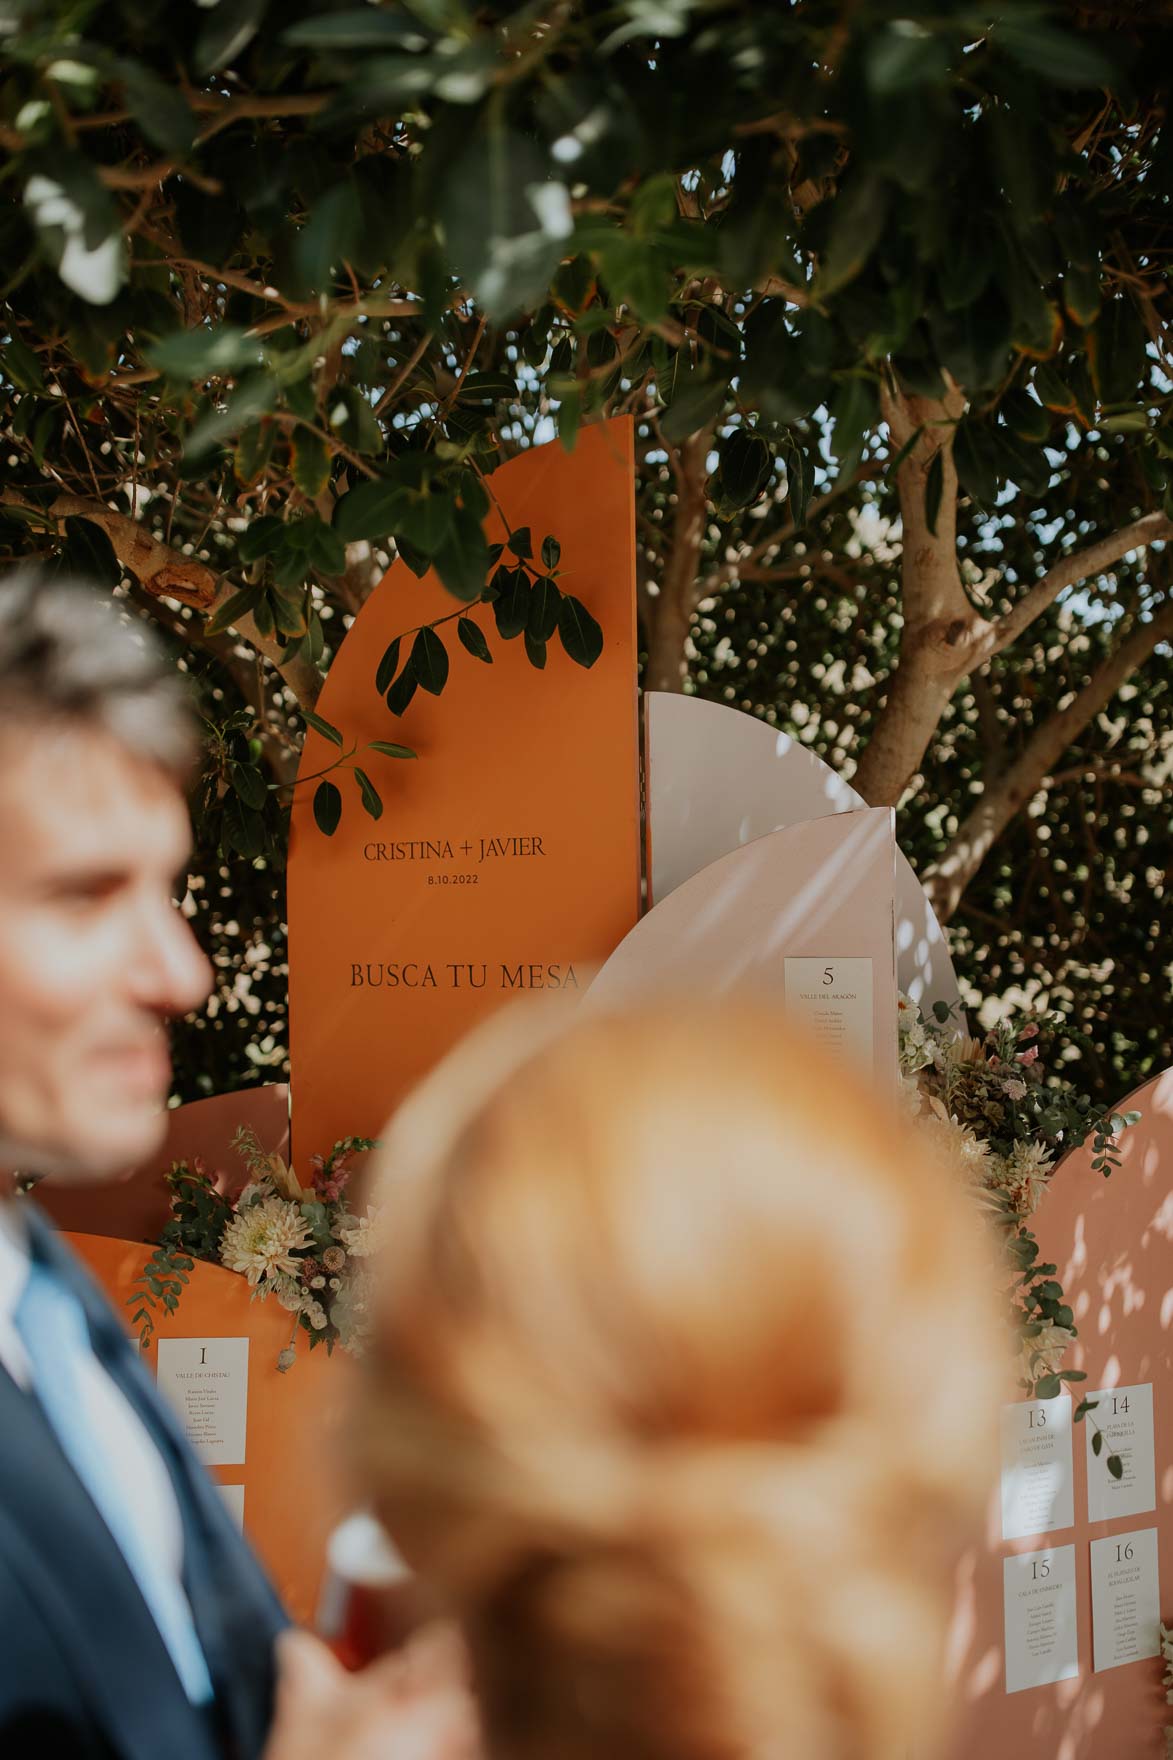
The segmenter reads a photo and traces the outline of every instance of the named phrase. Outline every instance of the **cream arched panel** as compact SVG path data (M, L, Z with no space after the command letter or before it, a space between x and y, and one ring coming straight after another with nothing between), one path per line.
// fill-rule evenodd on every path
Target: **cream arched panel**
M666 994L694 1002L727 991L750 992L797 1009L795 960L867 963L850 967L852 981L865 982L871 993L871 1059L876 1076L883 1082L896 1079L897 1019L894 943L894 814L887 807L805 821L747 842L682 881L631 929L596 977L584 1001L586 1006L618 1007ZM823 1025L808 1014L808 1024L818 1037Z
M655 906L701 869L749 841L786 826L866 808L865 800L817 756L777 728L735 709L675 693L648 692L645 696L645 743L649 902ZM960 994L944 934L908 860L896 851L896 953L898 987L927 1010L937 1000L960 1007Z

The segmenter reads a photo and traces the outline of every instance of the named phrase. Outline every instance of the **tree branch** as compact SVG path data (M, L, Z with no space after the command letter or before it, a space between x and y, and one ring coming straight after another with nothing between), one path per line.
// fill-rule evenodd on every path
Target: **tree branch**
M1049 569L1008 613L994 624L982 658L990 658L1014 642L1067 588L1102 572L1131 551L1173 536L1173 522L1163 512L1153 512L1106 536L1083 550L1063 558Z
M167 596L200 611L208 612L217 595L217 574L198 559L186 557L158 540L140 523L107 507L103 502L63 492L46 508L8 489L0 491L0 502L43 515L59 525L71 517L82 518L99 527L106 534L121 566L153 597Z
M1015 816L1051 778L1057 760L1161 642L1173 639L1173 601L1170 597L1148 621L1137 625L1105 660L1068 705L1037 728L1016 760L989 785L954 837L940 861L924 874L925 889L940 921L947 922L955 912L965 889L998 837Z
M95 500L67 493L58 495L47 509L10 490L1 490L0 502L35 512L59 525L71 517L86 519L106 533L120 566L153 598L168 597L208 615L238 589L198 559L185 557L153 536L143 525ZM272 664L301 705L312 707L324 682L316 666L300 655L291 655L273 638L262 635L251 614L244 614L236 622L236 629Z
M645 603L648 622L649 650L646 678L649 690L681 691L685 666L685 644L696 600L697 563L705 531L707 456L713 439L711 425L675 445L666 445L676 484L671 542L658 595Z
M954 429L965 399L954 385L938 400L911 396L888 384L881 396L893 447L903 448L920 429L920 437L898 466L897 479L902 519L902 607L904 619L899 658L869 743L860 758L853 783L872 805L895 804L919 765L959 677L970 669L972 644L988 627L974 612L962 586L956 552L957 477L952 455ZM933 530L930 526L926 504L927 479L939 457L942 488Z

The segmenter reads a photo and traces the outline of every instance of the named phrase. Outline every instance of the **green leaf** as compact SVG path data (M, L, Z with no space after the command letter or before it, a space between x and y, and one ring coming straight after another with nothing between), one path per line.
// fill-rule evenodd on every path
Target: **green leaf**
M999 406L1002 416L1012 433L1019 439L1034 444L1040 444L1048 438L1051 426L1050 414L1037 400L1024 391L1014 389L1004 394Z
M1116 1454L1110 1454L1106 1461L1107 1468L1112 1477L1118 1481L1122 1479L1124 1470L1121 1457Z
M465 649L475 658L485 663L492 664L493 657L484 634L479 625L469 618L462 617L458 620L457 629L458 637Z
M379 662L375 677L375 687L380 695L385 695L398 669L401 646L401 638L397 637L388 645Z
M478 524L486 518L491 508L490 498L481 479L474 470L468 469L461 473L460 482L460 495L462 505Z
M1054 85L1083 89L1109 85L1117 75L1117 70L1102 48L1095 46L1084 36L1078 36L1031 14L1031 8L1022 8L1020 17L1010 7L998 18L989 35L990 44L1001 48L1022 66Z
M285 534L285 524L277 515L265 515L253 521L238 540L237 551L240 561L247 564L257 561L260 557L274 553L282 545Z
M305 591L287 593L273 588L269 593L269 599L272 606L275 627L282 636L299 639L304 636L308 627Z
M507 541L508 547L518 558L527 559L532 557L532 545L531 530L529 526L524 526L510 533Z
M313 813L319 829L327 836L332 836L340 823L342 808L342 799L340 791L336 785L327 779L319 783L313 798Z
M202 325L162 337L144 350L148 362L169 377L185 382L233 376L246 367L263 365L264 356L261 344L240 327L227 325Z
M969 418L963 418L955 429L953 455L959 481L964 491L983 506L992 506L996 500L998 491L998 476L996 466L996 453L984 428Z
M292 446L292 474L297 486L309 499L314 500L324 491L329 480L331 464L329 449L323 439L316 433L302 426L295 428Z
M383 814L383 801L364 770L356 765L353 772L359 788L363 807L370 817L377 821Z
M929 533L935 537L937 533L937 522L941 504L943 489L943 452L939 447L934 453L925 479L925 514Z
M841 477L850 477L859 465L867 432L878 416L878 405L875 387L871 382L858 375L853 375L842 382L832 402L831 411L834 421L831 447L838 462Z
M378 10L368 5L309 17L289 27L282 34L282 41L292 47L332 50L371 48L402 48L409 51L427 48L428 38L414 18Z
M296 236L295 259L304 291L328 293L335 278L343 272L345 263L352 260L359 251L363 217L357 188L352 181L345 180L326 187L311 206L308 219Z
M236 434L251 422L271 411L276 403L278 387L271 375L263 370L247 374L228 397L223 408L212 410L198 421L188 435L184 444L184 457L187 462L195 461Z
M245 484L253 484L264 474L271 460L276 438L276 425L267 418L250 425L243 430L234 449L233 460L234 469L238 480Z
M505 112L489 110L488 125L469 130L469 139L460 156L449 165L440 190L439 213L451 262L492 320L501 319L543 298L560 261L566 255L575 225L565 185L550 176L550 162L536 141L508 130L501 120ZM489 60L483 67L469 66L467 78L483 88L497 61L497 51L486 43L469 49L489 48Z
M258 811L262 810L266 804L268 791L261 773L255 766L234 762L230 767L230 777L234 791L245 804Z
M1067 1383L1075 1383L1084 1381L1088 1378L1085 1372L1073 1370L1065 1370L1060 1372L1060 1379Z
M449 657L443 641L434 629L426 627L419 630L414 641L411 656L413 673L421 688L436 696L443 691L449 675Z
M534 642L544 644L556 633L562 594L552 579L542 575L534 584L530 593L526 627L526 633Z
M265 842L265 830L262 816L233 794L225 798L223 821L223 839L247 860L254 860L264 852Z
M556 538L551 535L547 535L542 542L540 554L543 567L552 572L558 565L561 557L561 547Z
M408 661L399 675L388 689L385 699L388 708L392 714L399 716L403 714L417 691L417 682L410 654Z
M237 624L240 618L253 611L262 597L263 585L257 584L245 588L232 595L213 611L204 626L205 634L212 635L220 633Z
M434 554L434 566L444 587L456 598L466 603L477 600L481 595L489 569L488 545L479 519L468 506L457 506L453 512L451 529Z
M1050 1399L1059 1395L1061 1391L1061 1383L1058 1374L1052 1374L1041 1378L1036 1382L1034 1397L1041 1399Z
M582 399L577 387L572 387L564 391L558 410L557 424L560 443L566 452L573 452L582 415Z
M344 573L346 566L346 555L344 543L333 529L314 514L305 522L309 541L308 550L309 559L320 574L326 577L334 577Z
M564 649L572 660L587 668L592 667L601 654L603 647L603 633L598 623L577 598L571 595L564 595L559 610L558 632Z
M113 65L125 88L128 106L147 138L172 159L183 161L191 151L196 131L195 118L178 84L164 81L139 62L120 57Z
M38 355L13 331L0 352L0 369L17 389L35 394L42 393L47 389Z
M679 375L673 388L671 400L660 424L664 437L672 442L680 441L708 426L721 412L728 394L728 380L723 377L711 377L701 369L692 369Z
M1097 1430L1092 1437L1092 1448L1093 1454L1097 1457L1101 1454L1104 1440L1103 1433Z
M332 724L310 710L302 708L300 712L307 725L320 735L324 737L340 748L343 746L343 736L339 729Z
M452 528L455 510L454 498L446 489L439 487L433 490L406 493L402 499L396 533L404 536L429 558L433 558L447 539Z
M268 0L221 0L201 26L195 48L195 65L197 74L204 76L228 66L250 43L258 30L268 6Z
M363 541L373 542L388 537L395 529L403 504L404 492L398 484L384 480L373 480L360 483L336 501L332 521L333 528L344 543Z
M540 670L545 669L547 656L547 647L545 641L533 637L528 629L524 633L524 644L527 656L534 667Z
M414 749L402 744L378 740L368 742L368 748L388 757L399 759L414 759L417 755Z
M493 581L500 586L498 595L493 604L496 627L503 640L511 640L520 635L527 625L529 611L530 585L528 577L523 568L511 569L498 569Z
M65 542L50 566L49 572L56 575L72 576L111 588L117 586L122 576L121 566L105 531L87 519L71 516L65 522Z
M806 522L812 487L812 476L810 464L802 448L792 434L787 434L780 449L785 468L788 500L791 517L796 528L801 528Z
M860 273L884 231L891 191L889 185L878 176L857 173L844 179L846 186L835 198L832 206L828 244L814 283L814 297L821 300L840 289Z

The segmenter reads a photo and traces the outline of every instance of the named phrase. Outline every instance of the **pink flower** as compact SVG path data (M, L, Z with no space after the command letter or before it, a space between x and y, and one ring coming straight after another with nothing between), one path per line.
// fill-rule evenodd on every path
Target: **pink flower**
M1038 1059L1039 1053L1039 1049L1037 1045L1033 1045L1025 1052L1017 1053L1015 1061L1026 1066L1032 1064Z
M1037 1036L1039 1032L1039 1025L1035 1022L1031 1022L1023 1029L1019 1035L1020 1040L1028 1040Z

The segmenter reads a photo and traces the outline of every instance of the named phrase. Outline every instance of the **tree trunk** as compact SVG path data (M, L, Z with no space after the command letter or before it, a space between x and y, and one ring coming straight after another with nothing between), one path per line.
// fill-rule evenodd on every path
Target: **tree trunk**
M965 406L962 394L953 386L940 401L913 396L888 386L882 400L894 449L904 447L920 429L920 435L897 471L902 523L902 600L904 620L899 657L871 739L861 755L852 783L872 805L895 805L920 764L950 696L969 666L968 655L976 635L988 626L974 612L962 588L956 554L957 477L952 457L954 424ZM930 472L939 471L940 493L935 519L931 523L926 501Z
M699 593L698 582L700 553L705 531L707 459L712 442L711 426L668 448L676 481L676 495L672 528L672 541L658 595L644 600L649 649L645 686L651 690L681 692L687 667L685 645Z

